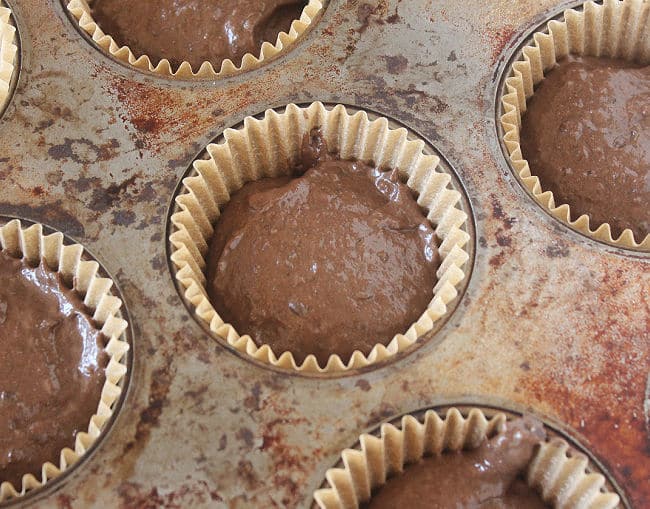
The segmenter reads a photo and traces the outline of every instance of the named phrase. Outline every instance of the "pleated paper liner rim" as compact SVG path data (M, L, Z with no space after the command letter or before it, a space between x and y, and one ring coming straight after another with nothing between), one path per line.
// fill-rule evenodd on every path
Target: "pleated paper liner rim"
M324 487L315 491L313 496L316 506L322 509L356 509L371 499L373 491L382 486L393 476L424 457L433 456L449 451L473 450L484 441L503 431L508 421L520 416L510 416L500 411L486 413L479 407L463 407L462 413L457 407L449 407L444 417L434 409L402 416L399 423L384 423L379 426L377 434L365 433L360 436L358 444L341 452L339 466L326 470ZM590 462L586 455L576 451L562 438L553 437L540 443L528 467L525 481L548 504L557 509L613 509L620 506L620 496L605 489L606 478L601 474L590 471ZM547 432L554 431L545 425Z
M610 225L606 222L591 229L589 215L583 214L575 220L571 220L571 207L567 204L556 204L553 192L543 189L538 177L532 174L528 162L522 154L520 143L521 116L525 114L527 101L534 93L534 88L544 77L545 72L553 68L558 61L570 54L608 57L650 62L650 38L643 36L650 31L650 5L640 0L605 0L602 5L589 1L582 5L582 9L566 9L561 17L548 21L530 37L531 42L524 46L516 60L507 68L505 83L500 101L503 113L500 118L503 134L501 139L507 152L506 156L519 180L538 202L555 217L583 235L614 246L627 249L650 251L650 232L643 240L635 239L631 229L625 229L617 239L612 238Z
M60 232L45 234L43 225L37 223L25 228L19 219L13 219L0 226L0 248L14 258L22 258L35 265L43 260L50 269L61 274L63 278L83 299L84 303L93 314L92 319L101 326L101 331L108 340L104 349L110 358L105 370L106 378L96 413L90 418L87 432L80 432L76 434L74 449L66 448L61 451L58 466L48 461L43 464L39 477L33 473L23 474L21 487L16 487L7 481L0 483L0 503L22 496L47 484L80 460L101 435L106 423L112 416L123 389L120 385L127 373L125 357L130 345L123 338L128 325L118 312L122 304L121 299L110 293L113 280L99 276L100 267L97 261L84 260L85 249L79 244L64 244L64 235Z
M194 70L189 62L183 61L175 71L168 60L164 58L156 63L147 55L135 55L128 46L120 46L110 34L106 34L92 17L91 8L87 0L70 0L66 7L83 31L90 36L93 42L101 49L118 60L135 68L162 76L183 79L195 78L212 79L226 77L259 68L268 61L289 49L308 29L313 23L315 19L323 10L323 3L319 0L309 0L302 12L300 18L293 21L288 32L283 31L279 33L275 44L267 41L263 43L258 56L251 53L246 53L238 67L231 59L224 59L220 64L219 71L215 70L213 63L206 61L202 63L198 70Z
M170 220L171 224L169 243L171 267L182 295L201 322L207 325L212 333L242 354L268 365L305 374L339 373L369 366L396 355L433 330L435 322L447 314L447 305L458 296L457 286L466 278L463 268L469 257L464 248L471 236L465 230L469 215L458 207L462 193L449 187L452 177L440 170L440 157L424 153L425 142L419 139L409 140L406 128L390 129L386 118L380 117L371 121L364 110L350 115L344 106L339 104L328 110L320 101L304 107L289 104L280 112L270 109L260 118L246 117L241 128L224 130L222 142L209 144L206 150L209 159L196 159L193 164L193 173L183 179ZM418 321L403 334L396 335L387 345L377 344L368 355L355 351L347 363L333 353L325 366L320 366L312 353L299 366L291 352L274 352L269 345L257 346L249 335L242 336L229 324L223 322L210 302L206 291L205 258L220 208L246 182L266 176L276 176L291 169L297 160L304 134L315 128L320 128L330 151L339 152L341 159L357 159L375 164L379 167L398 169L406 184L418 194L417 203L428 211L428 217L441 241L440 247L441 263L437 273L438 281L432 293L432 300Z
M11 10L7 7L5 2L0 1L0 112L8 101L14 76L16 59L18 48L16 42L16 28L13 22Z

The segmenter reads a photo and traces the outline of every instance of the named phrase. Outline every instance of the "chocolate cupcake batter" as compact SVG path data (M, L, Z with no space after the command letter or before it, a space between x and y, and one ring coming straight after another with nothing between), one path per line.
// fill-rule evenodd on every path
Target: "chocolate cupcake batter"
M103 32L112 36L120 46L127 45L137 57L147 54L155 64L165 57L175 69L184 61L188 61L197 71L204 61L210 61L218 72L221 61L228 58L238 64L246 52L258 56L263 42L275 43L279 32L289 30L292 21L299 18L307 1L285 0L96 0L91 4L93 17Z
M107 355L103 350L104 338L84 311L84 304L74 291L65 286L59 274L40 266L32 268L0 251L0 482L9 481L20 491L22 475L30 473L40 479L42 463L49 461L58 466L61 451L65 446L74 449L75 436L78 431L87 431L90 418L97 410L105 378L104 370L108 360Z
M329 154L320 135L306 138L297 177L268 178L246 184L226 205L215 229L208 258L208 290L210 298L220 316L240 333L250 335L257 345L269 344L277 355L289 350L300 364L310 352L315 355L320 365L325 366L330 355L336 353L346 362L356 349L368 354L376 343L388 344L396 333L404 333L422 314L433 296L439 259L435 234L408 187L399 180L397 171L380 171L361 162L343 161Z
M625 228L631 229L637 241L642 241L650 230L650 66L642 66L619 60L589 57L569 57L552 70L538 86L528 105L528 109L522 119L521 144L523 157L528 160L532 174L540 177L542 189L554 192L556 205L567 203L571 208L572 219L588 213L592 229L606 222L611 225L613 237L617 238Z
M418 463L407 467L403 473L391 479L375 493L363 509L392 509L396 508L419 509L540 509L547 508L537 493L524 482L523 477L532 458L535 446L546 437L542 423L525 418L509 422L505 431L484 442L479 448L467 451L444 453L439 456L425 458Z

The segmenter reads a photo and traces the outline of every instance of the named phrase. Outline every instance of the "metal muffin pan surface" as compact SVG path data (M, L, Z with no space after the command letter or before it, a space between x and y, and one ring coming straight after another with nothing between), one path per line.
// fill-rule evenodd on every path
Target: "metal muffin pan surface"
M98 50L81 34L59 0L9 0L20 35L20 77L0 124L0 214L46 223L75 239L93 253L121 289L133 334L132 369L128 391L109 432L88 458L58 481L7 506L52 507L311 507L312 496L343 449L355 443L360 433L392 417L422 408L467 402L531 412L558 426L588 450L619 488L626 506L642 509L650 505L650 445L648 377L650 369L650 255L610 247L581 236L546 214L523 190L510 171L498 143L495 100L502 70L529 30L577 2L534 1L331 0L320 20L290 51L257 70L216 81L177 81L130 69ZM175 189L193 160L222 130L266 109L316 101L354 106L391 117L426 139L453 167L471 202L477 240L471 278L456 310L431 341L387 364L335 379L297 376L249 363L213 339L190 315L179 296L167 261L167 219Z

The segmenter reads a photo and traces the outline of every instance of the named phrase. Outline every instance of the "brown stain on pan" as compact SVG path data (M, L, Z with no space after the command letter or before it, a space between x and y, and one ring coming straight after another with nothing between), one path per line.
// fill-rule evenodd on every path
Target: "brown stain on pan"
M495 64L509 47L514 43L516 30L512 25L507 25L500 28L490 31L487 36L488 42L491 48L491 63Z
M47 224L73 237L81 238L85 235L84 225L73 211L68 210L66 203L59 199L52 202L38 205L32 203L16 204L0 203L0 214L31 220L37 220Z
M66 137L63 143L51 146L48 150L48 154L54 161L63 161L67 159L71 160L78 164L87 165L110 160L117 156L120 145L119 141L114 138L98 145L85 138L73 139Z
M308 421L304 418L287 416L271 420L262 427L262 443L260 450L269 454L273 465L273 483L277 490L281 490L284 494L281 500L284 507L296 507L305 495L302 488L306 483L310 466L313 466L320 454L320 450L313 450L308 454L298 446L291 443L292 430L308 425ZM287 414L293 413L289 408Z
M147 490L137 483L131 482L124 482L118 488L117 494L120 498L119 509L182 509L200 504L211 505L224 501L217 490L212 490L206 481L195 480L174 491L161 493L159 489L155 487Z
M182 90L163 87L150 83L140 83L116 77L112 79L108 89L110 93L114 94L123 108L121 119L132 127L131 135L137 148L155 151L159 150L160 139L166 136L175 135L175 141L189 138L199 122L199 116L196 112L196 106L186 104Z
M535 356L530 360L529 369L533 370L532 376L522 376L519 381L521 387L535 402L562 401L556 408L560 418L588 440L591 451L596 454L620 485L625 486L634 507L643 507L650 498L650 437L645 427L643 405L650 364L650 294L639 295L637 307L632 308L624 304L621 296L629 285L629 272L624 268L606 264L593 266L598 275L589 285L594 285L597 291L582 293L582 301L560 302L555 305L578 305L584 321L576 326L586 329L578 335L590 339L576 342L570 338L548 337L529 342L527 346L532 351L541 350L541 341L556 341L556 354L558 363L554 369L541 373L537 371Z

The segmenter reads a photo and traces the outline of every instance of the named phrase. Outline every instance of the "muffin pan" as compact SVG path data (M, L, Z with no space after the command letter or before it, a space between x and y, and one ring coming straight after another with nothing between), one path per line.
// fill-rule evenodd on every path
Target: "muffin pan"
M610 478L625 507L647 507L650 502L650 470L648 414L650 256L589 240L554 219L529 197L512 174L499 145L496 120L499 82L508 62L529 31L577 2L492 0L471 3L419 0L329 1L320 20L293 48L257 70L218 80L179 80L129 68L93 46L58 0L9 0L20 37L20 77L0 124L0 214L48 224L90 249L119 285L133 331L131 379L123 403L106 436L88 457L50 485L5 505L39 507L137 506L196 507L310 507L327 471L362 432L394 416L425 408L467 403L533 412L585 447ZM392 361L337 377L307 377L267 368L225 349L194 320L178 294L167 259L167 219L175 189L197 155L226 128L269 108L314 102L341 103L392 118L428 142L449 162L470 200L476 253L468 264L469 283L454 312L429 341Z

